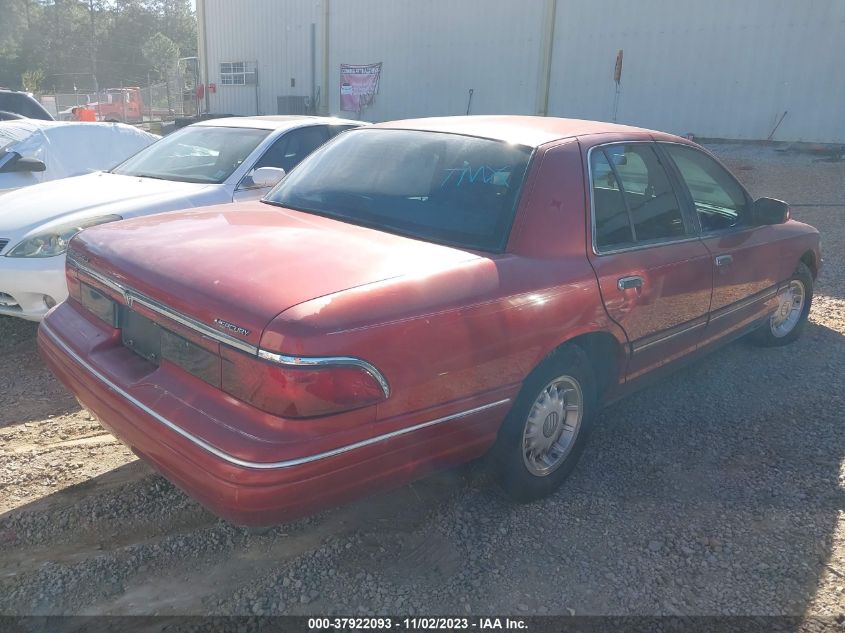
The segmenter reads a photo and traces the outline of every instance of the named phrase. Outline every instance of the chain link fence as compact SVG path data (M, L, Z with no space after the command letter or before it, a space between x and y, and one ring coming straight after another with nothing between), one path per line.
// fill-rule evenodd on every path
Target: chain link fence
M168 80L144 86L122 86L93 92L77 91L73 93L47 93L39 96L41 102L58 120L74 120L72 109L76 107L84 107L94 112L97 120L106 121L116 121L137 124L152 122L171 121L178 117L188 117L197 114L198 101L193 79L178 71Z

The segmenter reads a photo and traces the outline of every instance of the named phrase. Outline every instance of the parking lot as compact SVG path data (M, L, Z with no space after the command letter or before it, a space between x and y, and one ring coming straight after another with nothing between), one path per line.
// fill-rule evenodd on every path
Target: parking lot
M401 489L263 532L248 531L216 519L142 463L87 416L44 367L36 352L34 324L0 317L0 613L37 614L490 613L541 614L747 614L845 616L845 328L845 164L759 145L726 144L712 147L756 195L779 197L796 204L793 215L820 228L825 261L805 337L790 347L761 349L739 342L604 410L582 459L569 481L549 500L515 506L489 481L481 464L471 464Z

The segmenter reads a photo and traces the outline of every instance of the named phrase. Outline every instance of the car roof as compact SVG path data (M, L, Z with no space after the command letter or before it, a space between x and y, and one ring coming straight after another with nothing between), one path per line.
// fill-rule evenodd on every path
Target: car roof
M273 115L268 116L230 117L201 121L192 125L197 126L238 127L274 130L287 129L304 126L309 124L318 125L322 124L329 125L366 125L366 122L332 117L289 115Z
M124 124L108 122L92 122L70 121L61 121L24 118L0 121L0 129L5 128L9 129L13 128L23 130L31 133L37 130L61 128L71 128L75 127L86 128L97 127L101 128L113 126L132 127Z
M37 119L22 118L20 119L15 119L0 121L0 128L14 128L33 132L39 129L50 127L56 124L62 125L62 122L52 121Z
M135 139L143 137L154 140L159 137L127 124L112 123L49 121L29 119L0 120L0 148L15 145L15 149L24 152L34 151L45 144L58 144L58 148L84 144L87 140L91 142L106 138L117 147L123 146L123 140ZM110 130L118 128L113 135Z
M0 137L5 136L13 135L21 139L29 136L39 130L46 130L59 127L86 125L92 125L91 123L69 122L37 119L24 118L20 119L16 119L0 121ZM3 134L4 129L7 133Z
M488 138L533 147L561 139L594 134L627 134L632 133L665 134L652 130L613 123L588 120L535 116L499 115L473 115L469 116L437 117L401 120L374 124L375 128L418 130L449 133Z

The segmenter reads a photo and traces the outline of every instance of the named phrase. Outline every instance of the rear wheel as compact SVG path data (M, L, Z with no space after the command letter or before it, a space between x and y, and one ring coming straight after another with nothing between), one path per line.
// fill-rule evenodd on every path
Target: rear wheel
M559 350L536 368L526 380L516 402L504 422L492 452L494 470L500 484L509 495L520 501L529 501L549 495L559 487L575 467L586 442L591 417L596 407L596 391L594 375L588 358L580 347L569 345Z
M813 294L813 279L811 271L802 261L796 269L787 286L779 295L780 302L776 311L752 336L752 340L756 343L763 346L779 346L788 344L796 340L801 334L806 324L811 306Z

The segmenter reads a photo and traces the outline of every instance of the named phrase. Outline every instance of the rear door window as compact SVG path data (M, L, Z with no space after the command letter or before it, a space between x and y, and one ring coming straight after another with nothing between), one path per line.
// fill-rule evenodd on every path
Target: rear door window
M591 152L591 173L596 234L596 247L605 249L639 245L682 238L688 233L679 201L673 189L670 179L651 143L631 143L598 147Z
M328 126L329 136L331 138L344 131L355 128L361 126L350 124L344 124L342 125L334 125Z
M603 151L597 150L591 153L591 169L593 196L593 210L596 233L596 246L603 248L609 248L634 243L632 226L623 195L614 171L611 167L607 157Z
M321 125L319 126L309 126L295 129L285 134L271 146L257 162L256 167L275 167L282 168L287 172L292 170L304 158L328 140L329 136L328 126Z

